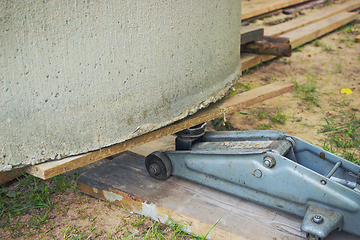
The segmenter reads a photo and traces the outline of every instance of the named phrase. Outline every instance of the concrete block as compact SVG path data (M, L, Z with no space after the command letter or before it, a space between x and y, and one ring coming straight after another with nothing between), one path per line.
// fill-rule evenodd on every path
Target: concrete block
M193 1L160 1L156 0L142 1L79 1L35 0L33 1L0 1L0 79L1 89L0 122L1 140L0 171L5 171L17 166L25 166L87 152L115 144L162 127L187 116L224 96L241 74L240 59L241 0Z

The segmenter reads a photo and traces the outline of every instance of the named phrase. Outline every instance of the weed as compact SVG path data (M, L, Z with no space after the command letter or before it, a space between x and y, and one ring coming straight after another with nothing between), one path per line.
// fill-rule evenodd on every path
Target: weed
M302 46L299 46L293 49L293 52L302 52L304 48L304 45L300 45Z
M233 127L232 127L230 122L226 120L224 122L224 117L221 117L211 120L211 123L213 127L214 127L216 131L229 130L233 129Z
M11 188L3 187L0 188L0 227L9 230L11 236L15 238L24 234L32 234L30 229L38 228L44 224L48 223L48 212L54 207L50 200L51 195L56 192L63 192L73 184L66 180L64 176L60 175L51 179L44 181L33 176L24 174L24 176L19 178L17 185ZM30 218L22 221L21 216L27 213L30 213ZM61 211L60 207L56 207L57 211Z
M312 42L315 47L323 47L323 50L326 51L333 51L333 46L329 44L327 44L320 40L316 39L316 40Z
M306 101L307 103L312 104L319 107L319 103L318 94L320 94L316 91L316 87L317 83L314 76L311 74L306 75L307 83L303 85L299 85L297 81L295 79L293 80L294 88L298 96L299 97Z
M323 47L324 50L327 51L333 51L333 46L329 44L324 44Z
M344 31L349 34L352 33L353 33L353 29L354 25L353 24L349 24L345 26Z
M267 114L268 116L269 114L269 113L268 109L263 109L262 105L259 110L258 108L257 116L259 120L263 120Z
M142 226L143 223L145 218L144 217L140 217L138 216L134 221L134 222L130 224L137 228L139 228L141 224Z
M337 64L336 68L336 72L339 73L343 72L342 71L342 63L338 63L340 64Z
M320 125L322 128L321 133L330 133L329 142L325 141L323 148L332 152L340 152L340 155L348 160L356 163L360 163L359 149L360 151L360 119L357 118L355 114L346 113L341 109L342 115L339 119L332 119L325 117L324 119L326 123L325 125ZM336 147L336 150L333 148Z
M267 130L271 129L271 125L263 124L261 124L261 126L260 124L258 128L261 130Z
M318 39L315 40L311 43L316 47L318 47L322 46L322 41L321 41Z
M207 237L212 229L220 222L221 218L216 222L215 223L208 231L202 238L201 236L201 240L203 240L207 239Z
M236 89L233 87L232 87L229 92L228 95L229 96L237 95L236 94Z
M265 76L266 77L262 77L262 81L263 80L270 83L271 82L275 81L276 80L275 75L275 73L273 73L271 77Z
M283 57L282 61L284 64L289 65L292 63L292 60L289 58L290 59L284 58Z
M287 117L284 113L280 111L280 109L276 107L277 111L276 115L272 117L270 115L269 118L270 120L275 123L285 124L285 122L287 118Z
M174 221L170 218L167 223L167 225L163 225L157 222L153 221L152 220L152 225L148 230L142 237L144 237L144 239L185 239L183 238L190 239L199 239L201 238L191 233L186 232L187 227L185 227L189 224L183 221Z
M355 40L353 39L343 39L340 35L339 39L339 43L345 43L347 47L348 46L349 47L355 43Z
M244 91L248 91L251 90L252 86L250 82L246 83L240 83L240 86L244 88L246 90Z

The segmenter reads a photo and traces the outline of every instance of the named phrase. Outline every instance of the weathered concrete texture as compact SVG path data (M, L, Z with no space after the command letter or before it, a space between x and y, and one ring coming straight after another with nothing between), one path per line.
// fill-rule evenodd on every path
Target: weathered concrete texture
M159 128L193 113L223 96L240 74L240 53L241 0L200 1L160 1L156 0L142 1L75 1L39 0L31 1L0 1L0 53L1 112L0 116L1 148L0 171L8 170L14 166L34 164L94 150L120 142Z

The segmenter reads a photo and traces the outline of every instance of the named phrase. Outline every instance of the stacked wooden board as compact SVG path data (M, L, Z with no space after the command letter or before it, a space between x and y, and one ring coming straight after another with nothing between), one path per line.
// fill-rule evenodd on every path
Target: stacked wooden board
M309 1L310 0L281 0L279 1L270 1L272 2L267 1L267 3L259 5L256 6L258 7L253 7L252 3L250 2L247 4L243 2L242 17L240 19L245 20L262 15L278 10L284 8Z
M264 35L269 36L276 36L289 38L293 49L297 47L324 35L344 25L357 19L360 15L356 12L348 12L360 8L360 1L355 0L340 4L334 5L324 10L317 10L307 15L299 17L294 20L273 26L264 27ZM246 53L241 53L242 70L244 71L262 62L275 58L275 56L267 55L262 55Z

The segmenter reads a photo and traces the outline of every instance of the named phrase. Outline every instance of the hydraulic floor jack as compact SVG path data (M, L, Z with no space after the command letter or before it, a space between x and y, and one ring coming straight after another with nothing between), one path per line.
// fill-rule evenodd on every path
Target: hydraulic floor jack
M205 132L202 126L180 132L176 140L176 151L154 152L147 156L145 161L146 167L151 176L160 180L165 180L172 174L240 197L251 201L303 217L301 230L307 233L308 239L323 239L332 231L336 229L345 231L360 236L360 166L354 164L329 152L314 146L300 139L286 134L282 131L273 131L269 130L253 131Z

